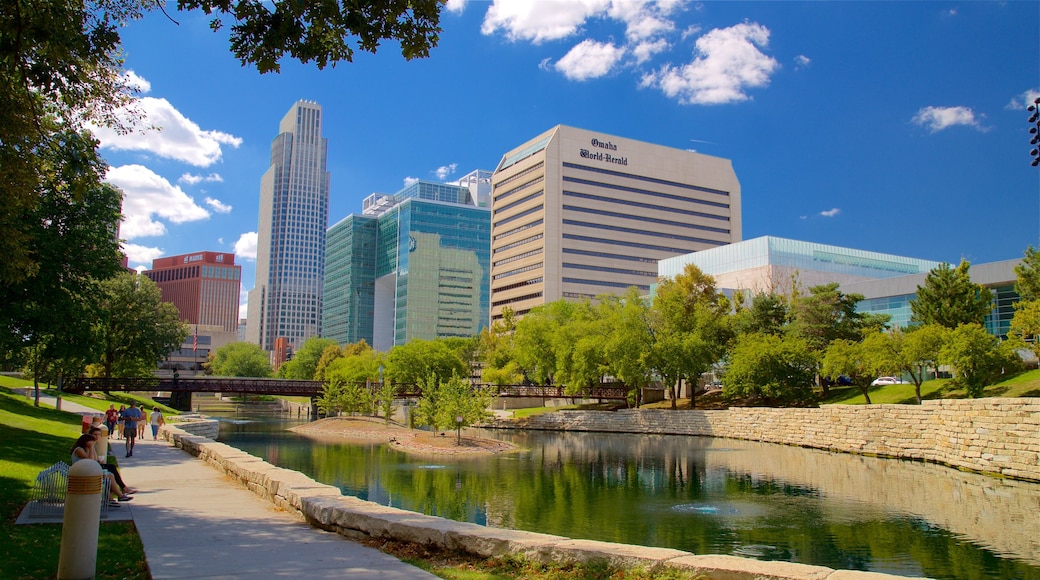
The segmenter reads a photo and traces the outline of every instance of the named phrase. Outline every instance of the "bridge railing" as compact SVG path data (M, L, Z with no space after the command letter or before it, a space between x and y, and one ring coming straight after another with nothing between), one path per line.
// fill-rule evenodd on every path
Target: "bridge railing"
M185 378L151 377L117 378L77 377L65 383L65 390L74 393L81 393L85 391L122 391L210 392L318 397L324 393L323 384L318 381L252 378L208 377ZM521 398L556 398L626 400L628 390L622 386L586 387L570 394L561 386L480 384L473 387L486 391L494 397ZM396 386L396 398L419 398L423 394L417 384L401 383ZM381 388L380 383L366 383L369 388L375 390Z

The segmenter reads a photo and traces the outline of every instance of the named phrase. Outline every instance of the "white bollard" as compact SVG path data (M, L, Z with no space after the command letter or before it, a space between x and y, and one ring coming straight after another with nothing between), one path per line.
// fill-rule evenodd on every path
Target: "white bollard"
M100 462L104 463L108 463L107 456L108 458L108 442L109 434L107 425L103 423L99 426L100 432L95 447L96 453Z
M97 552L103 484L103 470L97 462L90 460L82 460L76 462L69 468L57 578L63 580L93 579L96 573Z

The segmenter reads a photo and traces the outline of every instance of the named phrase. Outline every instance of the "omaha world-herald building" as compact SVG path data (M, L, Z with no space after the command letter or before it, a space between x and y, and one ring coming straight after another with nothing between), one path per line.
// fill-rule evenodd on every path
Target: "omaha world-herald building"
M491 282L491 320L500 319L505 307L522 316L533 307L561 299L593 298L603 294L621 294L632 285L646 293L657 277L658 260L721 246L741 240L740 186L730 160L571 127L559 125L504 154L492 176Z

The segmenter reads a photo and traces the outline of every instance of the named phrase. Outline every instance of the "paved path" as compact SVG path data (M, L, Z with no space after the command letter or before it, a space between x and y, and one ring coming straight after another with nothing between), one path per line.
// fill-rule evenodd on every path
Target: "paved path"
M139 489L129 507L143 543L152 578L258 578L281 577L378 579L383 580L437 578L432 575L390 556L303 523L226 478L216 469L165 442L138 441L132 458L119 458L121 472L128 484ZM122 450L122 442L116 441L116 451Z
M280 510L222 475L218 470L163 441L152 441L148 429L148 440L138 440L133 457L124 458L124 441L110 441L126 483L140 490L131 502L121 504L121 510L129 508L143 544L152 579L199 578L277 578L338 579L346 577L362 580L436 579L437 577L386 554L313 527ZM62 409L68 412L98 414L96 410L62 400ZM54 398L41 394L41 405L54 406Z

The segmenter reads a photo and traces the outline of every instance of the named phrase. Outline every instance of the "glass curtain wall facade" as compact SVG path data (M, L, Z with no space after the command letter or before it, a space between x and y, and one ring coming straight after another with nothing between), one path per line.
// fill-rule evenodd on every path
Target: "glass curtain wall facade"
M620 294L633 285L645 292L657 278L658 260L728 244L741 238L740 186L729 160L570 127L556 126L504 155L492 177L492 206L491 319L499 319L506 307L521 316L532 308L559 299L593 298L603 294Z
M271 165L262 177L255 286L248 294L247 340L259 344L264 350L272 351L277 338L284 338L296 349L309 337L321 335L326 239L330 182L330 175L326 169L327 141L322 135L322 107L314 102L300 101L294 104L280 123L280 133L271 144Z
M476 206L478 198L469 187L420 181L393 195L375 194L365 201L365 244L374 242L373 248L364 259L355 254L366 250L357 241L361 236L358 216L352 216L329 229L326 291L328 300L324 316L328 337L343 343L364 339L379 351L411 340L475 336L487 325L489 304L490 216L489 209ZM360 290L350 298L351 282L361 283ZM357 322L351 316L350 300L356 301ZM345 230L353 227L352 237L347 237ZM336 262L350 265L346 268L335 266ZM363 275L356 271L363 268L368 269Z

